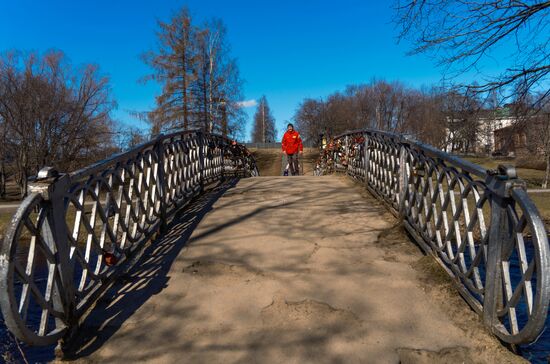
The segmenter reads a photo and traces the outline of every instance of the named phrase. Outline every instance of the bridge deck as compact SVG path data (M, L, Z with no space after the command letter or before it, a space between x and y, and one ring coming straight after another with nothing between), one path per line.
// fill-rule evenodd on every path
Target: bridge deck
M78 344L77 357L96 362L139 362L143 361L204 363L223 362L397 362L408 358L427 359L443 354L447 359L513 362L518 359L500 347L496 341L481 329L476 317L452 292L432 292L420 270L413 268L423 261L421 254L394 225L396 220L377 202L356 185L342 177L264 177L240 180L236 185L215 190L195 204L192 209L176 219L165 236L147 252L138 268L131 272L125 281L116 285L97 306L85 323ZM449 316L448 309L462 316L463 324ZM448 348L440 354L429 353Z

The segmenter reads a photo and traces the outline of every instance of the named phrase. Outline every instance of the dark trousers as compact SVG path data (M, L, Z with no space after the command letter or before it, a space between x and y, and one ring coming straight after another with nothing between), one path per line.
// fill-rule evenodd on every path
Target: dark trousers
M296 154L287 154L287 162L288 162L291 175L299 175L299 170L298 153L294 153Z

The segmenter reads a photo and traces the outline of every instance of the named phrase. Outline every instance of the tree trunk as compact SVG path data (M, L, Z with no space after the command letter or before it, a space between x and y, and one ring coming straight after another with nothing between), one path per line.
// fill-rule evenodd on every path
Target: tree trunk
M227 136L228 128L226 106L225 104L222 104L222 111L221 109L222 114L221 127L222 134L225 138Z
M550 177L550 155L549 153L546 157L546 166L545 177L542 186L544 189L548 188L548 184Z
M212 49L210 49L209 54L209 90L208 94L209 100L208 99L209 105L209 110L208 114L209 114L208 124L209 132L213 132L213 123L214 119L213 112L213 68L214 62L212 53Z
M183 127L184 131L189 129L188 118L188 110L187 89L187 77L184 73L183 80L183 91L182 89L183 96ZM184 67L184 72L186 72L185 68Z
M28 182L28 175L25 168L23 168L19 175L19 179L18 183L20 188L20 195L21 199L25 198L27 196Z
M3 159L0 163L0 198L5 198L6 196L6 178L5 163Z

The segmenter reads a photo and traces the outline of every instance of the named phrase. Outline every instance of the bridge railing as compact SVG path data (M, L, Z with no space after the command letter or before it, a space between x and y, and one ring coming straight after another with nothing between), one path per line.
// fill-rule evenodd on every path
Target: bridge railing
M30 193L17 210L7 230L0 252L0 306L7 327L18 339L30 345L49 345L72 333L85 313L116 277L128 270L148 241L163 229L173 214L202 192L205 185L231 177L246 177L259 175L254 160L246 148L221 136L194 131L188 131L159 136L149 142L73 173L61 174L49 168L43 169L30 187Z
M402 220L406 229L426 253L433 255L453 280L461 294L495 335L506 342L514 344L528 343L535 340L544 328L550 302L550 258L548 236L537 208L527 194L525 184L517 175L513 167L501 166L496 170L488 170L402 135L370 130L360 130L337 136L324 150L324 155L315 171L319 175L337 171L345 172L360 181L398 217Z

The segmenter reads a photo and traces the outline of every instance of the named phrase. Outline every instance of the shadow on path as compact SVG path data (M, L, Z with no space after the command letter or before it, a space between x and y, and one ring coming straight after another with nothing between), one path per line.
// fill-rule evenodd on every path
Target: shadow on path
M180 252L186 245L193 231L219 198L227 191L235 186L238 180L234 179L216 186L202 195L178 212L167 228L167 233L156 239L143 252L142 256L128 273L117 280L110 289L105 292L81 325L76 336L70 341L65 349L64 359L78 359L88 356L97 350L118 331L125 322L154 295L158 294L167 287L170 279L169 272L172 265Z

